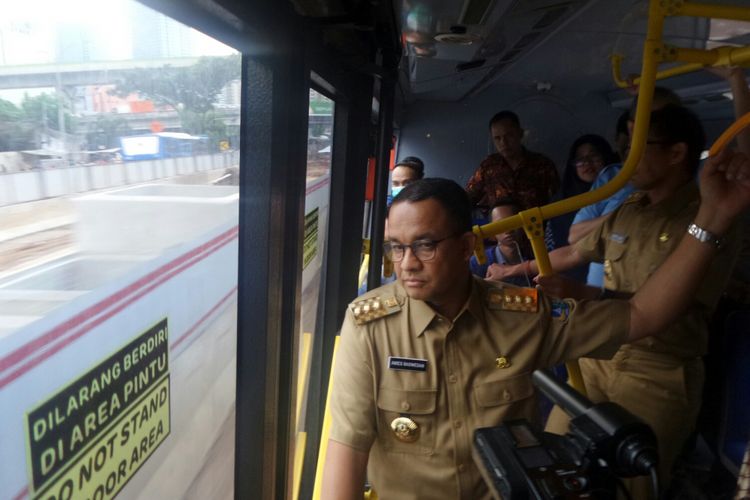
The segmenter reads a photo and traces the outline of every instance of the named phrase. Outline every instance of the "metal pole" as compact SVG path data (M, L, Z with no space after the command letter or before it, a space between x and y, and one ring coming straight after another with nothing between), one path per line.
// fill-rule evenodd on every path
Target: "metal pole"
M387 76L380 81L380 98L378 120L378 135L377 140L375 190L373 204L373 216L371 228L370 262L369 260L367 286L368 290L381 286L381 277L383 257L382 252L382 246L384 239L384 230L387 206L386 205L389 160L392 143L392 127L395 84L394 79Z

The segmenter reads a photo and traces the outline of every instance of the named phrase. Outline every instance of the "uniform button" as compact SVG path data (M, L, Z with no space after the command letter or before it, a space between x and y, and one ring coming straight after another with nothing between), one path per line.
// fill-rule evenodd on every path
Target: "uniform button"
M452 383L456 383L457 381L457 376L454 374L450 374L448 378L449 382Z
M463 423L459 420L454 422L454 427L457 429L461 428L462 424Z
M503 398L505 401L509 401L512 397L511 393L510 393L507 389L503 391Z
M405 411L407 411L410 409L410 405L407 401L403 401L401 404L401 409Z
M466 469L466 465L462 463L458 465L458 471L464 473Z

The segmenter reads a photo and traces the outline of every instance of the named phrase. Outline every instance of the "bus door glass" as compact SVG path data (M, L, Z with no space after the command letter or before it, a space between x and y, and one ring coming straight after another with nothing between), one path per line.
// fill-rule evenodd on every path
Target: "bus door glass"
M132 0L35 0L5 3L0 28L0 499L137 498L233 498L239 142L241 57L234 50ZM172 89L196 86L181 95Z
M305 210L303 236L301 331L299 347L299 360L297 384L296 417L296 435L294 481L294 498L296 498L300 483L302 458L305 451L305 416L310 366L321 285L324 281L322 274L324 270L323 262L326 254L328 226L328 216L330 192L330 177L333 137L334 101L315 90L311 89L309 93L309 108Z

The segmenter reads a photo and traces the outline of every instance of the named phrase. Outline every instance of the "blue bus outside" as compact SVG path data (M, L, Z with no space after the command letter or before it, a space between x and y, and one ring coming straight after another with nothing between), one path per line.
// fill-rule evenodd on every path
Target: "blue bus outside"
M130 136L124 136L120 138L121 154L124 161L134 161L192 156L192 155L207 151L208 138L204 136L194 136L186 133L176 132L162 132L158 133Z

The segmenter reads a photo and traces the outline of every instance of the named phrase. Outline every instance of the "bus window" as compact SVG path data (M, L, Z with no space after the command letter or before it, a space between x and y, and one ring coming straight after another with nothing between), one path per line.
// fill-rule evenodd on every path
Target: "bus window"
M236 51L132 0L75 0L64 4L50 0L5 4L0 29L0 166L0 416L0 498L111 498L118 494L148 498L233 498L238 202L236 180L240 115L240 57ZM179 81L186 92L170 92Z
M327 245L328 213L330 194L330 176L333 135L333 122L335 102L312 88L309 93L307 165L304 228L303 237L301 331L299 347L299 360L297 382L296 433L294 484L294 494L292 498L297 498L301 477L302 456L305 452L305 406L313 345L321 285L324 281L323 273L325 269L323 265Z

